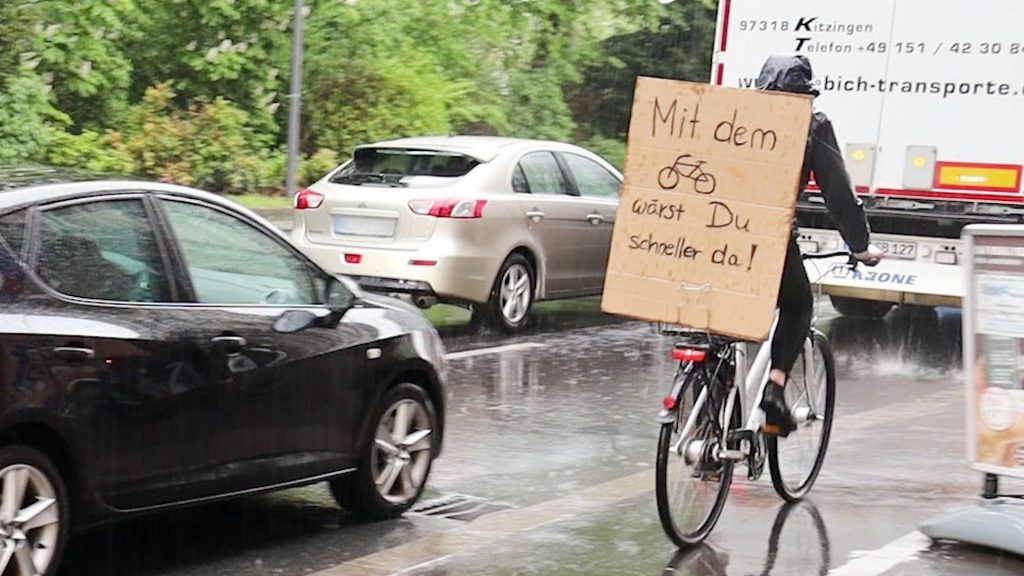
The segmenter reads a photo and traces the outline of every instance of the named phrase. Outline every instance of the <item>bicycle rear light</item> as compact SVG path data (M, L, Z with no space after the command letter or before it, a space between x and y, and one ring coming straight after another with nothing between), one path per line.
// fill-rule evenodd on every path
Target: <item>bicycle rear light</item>
M685 348L677 348L672 351L672 359L683 362L703 362L706 358L707 352L704 350Z

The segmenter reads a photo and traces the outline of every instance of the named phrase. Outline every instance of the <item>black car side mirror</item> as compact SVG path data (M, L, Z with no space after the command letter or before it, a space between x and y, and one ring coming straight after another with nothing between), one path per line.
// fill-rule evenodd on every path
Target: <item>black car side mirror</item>
M362 290L356 282L345 276L332 276L328 282L326 289L326 307L331 311L332 315L339 319L362 298Z
M301 331L316 325L321 318L309 310L300 309L286 310L274 323L274 330L281 333L292 333Z
M299 309L287 310L275 321L274 328L277 332L286 333L298 332L315 326L326 327L334 327L341 319L358 301L362 296L362 292L358 284L349 278L342 276L336 276L329 279L326 289L326 304L329 314L325 316L317 314L307 309Z

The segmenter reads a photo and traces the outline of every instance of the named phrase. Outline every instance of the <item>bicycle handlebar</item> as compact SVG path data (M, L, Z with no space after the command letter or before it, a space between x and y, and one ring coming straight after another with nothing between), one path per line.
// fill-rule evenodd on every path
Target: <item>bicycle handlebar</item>
M809 254L801 254L802 259L807 260L827 259L837 257L846 257L854 260L853 255L850 251L834 251L832 252Z

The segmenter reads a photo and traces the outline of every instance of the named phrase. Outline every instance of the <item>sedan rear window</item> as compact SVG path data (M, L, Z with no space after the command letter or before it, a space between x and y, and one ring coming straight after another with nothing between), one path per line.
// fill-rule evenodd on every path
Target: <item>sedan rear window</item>
M356 150L352 161L334 175L330 180L335 183L356 185L371 184L392 186L429 185L441 185L449 183L440 179L455 180L467 174L481 162L463 154L432 150L395 149L391 148L361 148Z

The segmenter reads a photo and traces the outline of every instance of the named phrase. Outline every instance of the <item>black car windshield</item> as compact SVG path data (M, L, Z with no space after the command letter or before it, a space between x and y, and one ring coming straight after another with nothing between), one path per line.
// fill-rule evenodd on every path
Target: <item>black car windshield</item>
M361 185L370 184L395 186L448 184L464 176L479 164L478 160L458 153L430 150L399 149L389 148L361 148L356 150L352 161L334 175L331 180L336 183Z

